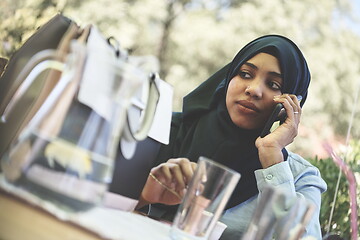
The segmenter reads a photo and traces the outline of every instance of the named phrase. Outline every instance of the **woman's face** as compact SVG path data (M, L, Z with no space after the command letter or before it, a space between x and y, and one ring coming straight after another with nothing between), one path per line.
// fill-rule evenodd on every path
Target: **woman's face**
M281 95L281 87L283 83L279 62L277 58L267 53L259 53L244 63L240 68L237 75L230 81L227 91L226 100L226 106L232 121L238 126L245 129L255 129L263 127L267 119L275 106L275 102L273 100L274 96Z

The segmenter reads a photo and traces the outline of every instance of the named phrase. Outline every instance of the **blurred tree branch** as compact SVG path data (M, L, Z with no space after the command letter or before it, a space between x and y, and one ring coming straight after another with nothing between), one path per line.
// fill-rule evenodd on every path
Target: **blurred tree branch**
M161 68L160 75L164 78L166 78L169 68L169 64L167 64L167 55L170 38L170 36L173 26L173 24L175 20L184 10L185 5L191 1L189 0L166 0L167 4L166 5L166 12L167 14L163 22L162 32L159 44L157 56L159 60Z

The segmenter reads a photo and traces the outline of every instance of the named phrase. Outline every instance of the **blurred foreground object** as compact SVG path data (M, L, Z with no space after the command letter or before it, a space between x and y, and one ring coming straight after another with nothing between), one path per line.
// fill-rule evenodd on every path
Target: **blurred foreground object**
M135 94L143 84L148 91L137 128L127 131L138 141L146 138L151 126L159 97L159 92L154 77L150 77L146 72L128 62L128 54L117 46L111 45L109 40L104 38L97 28L91 25L81 28L75 23L61 15L57 15L29 39L10 61L13 67L6 69L1 81L15 91L5 95L8 100L3 102L0 135L4 136L1 162L6 180L39 196L52 201L62 208L73 211L86 210L101 203L113 176L114 164L120 140L127 125L127 109L136 102ZM65 30L62 34L57 31L61 43L54 49L38 49L31 46L39 43L34 40L52 41L48 36L59 21ZM30 96L37 104L36 108L31 104L20 110L21 102ZM11 119L19 118L21 113L28 121L14 123ZM15 69L25 65L19 75ZM10 127L16 127L13 131L5 132ZM13 86L13 77L19 86ZM33 114L27 114L30 109ZM44 79L43 72L47 73Z
M340 170L345 176L348 182L349 186L350 208L350 217L351 235L351 239L353 240L357 240L358 238L358 223L357 219L358 217L357 196L356 189L357 185L355 176L353 172L349 166L337 155L331 145L327 143L324 143L324 147ZM325 239L329 239L331 238L327 238Z
M269 186L260 194L262 194L257 207L253 215L252 219L246 232L241 239L246 240L265 240L272 239L276 229L277 234L276 239L281 240L298 240L302 238L306 227L313 214L315 206L303 198L294 199L289 209L286 205L287 200L286 194L280 190L270 186ZM310 235L308 238L312 239Z

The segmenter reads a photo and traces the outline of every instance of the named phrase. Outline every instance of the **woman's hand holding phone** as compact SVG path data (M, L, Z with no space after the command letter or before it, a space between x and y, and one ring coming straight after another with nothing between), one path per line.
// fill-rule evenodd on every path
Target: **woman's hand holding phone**
M282 105L284 107L286 114L286 118L280 126L270 133L270 130L265 129L260 137L256 141L255 143L259 151L259 157L264 169L270 166L283 161L283 156L281 150L288 145L293 142L298 133L298 127L300 122L301 110L300 103L296 95L286 94L274 97L275 102ZM269 125L272 124L275 118L274 116L270 116L269 120L265 127L270 129ZM279 111L279 105L276 106L273 113L276 114L275 111Z

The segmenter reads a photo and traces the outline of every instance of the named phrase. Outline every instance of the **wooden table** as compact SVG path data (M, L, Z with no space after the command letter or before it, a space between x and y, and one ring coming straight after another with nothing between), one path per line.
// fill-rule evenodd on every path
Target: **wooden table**
M49 213L35 206L33 206L17 197L11 195L1 190L0 191L0 240L59 240L75 240L79 239L84 240L97 240L102 239L94 233L69 222L65 222L58 219Z
M170 226L168 223L157 221L136 212L130 212L99 206L85 212L73 213L65 212L57 207L52 203L34 196L30 193L25 193L9 185L2 181L0 192L0 240L71 240L98 240L105 239L128 240L143 240L144 238L148 240L170 240L169 236Z

